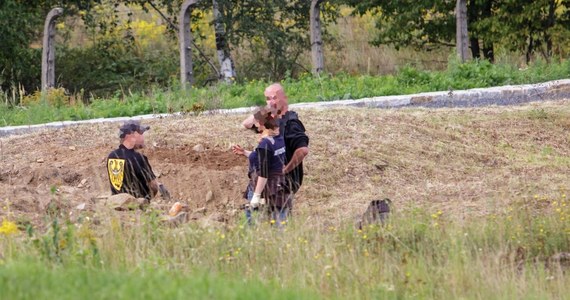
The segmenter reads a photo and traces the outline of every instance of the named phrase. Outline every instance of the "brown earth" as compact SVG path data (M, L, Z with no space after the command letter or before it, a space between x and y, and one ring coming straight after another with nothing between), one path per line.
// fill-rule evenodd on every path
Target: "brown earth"
M311 139L310 154L306 160L306 175L304 184L297 196L295 213L309 224L323 224L349 221L364 211L370 200L388 197L394 201L396 209L413 209L442 210L452 217L463 218L502 211L512 202L535 197L558 197L568 189L570 160L570 110L568 100L513 107L498 107L471 109L404 109L394 110L360 109L301 110L300 115ZM46 212L54 210L63 217L86 213L97 214L101 198L110 194L104 158L118 145L118 123L108 124L84 125L0 138L0 219L7 218L23 223L44 224ZM141 151L147 155L159 180L169 188L173 199L168 202L156 198L156 205L165 212L174 201L181 201L189 205L191 211L205 211L204 218L212 217L218 220L230 220L241 216L242 193L247 183L247 159L231 153L230 146L237 143L251 150L256 142L256 136L238 125L246 115L202 115L149 120L152 129L145 134L147 147ZM203 151L192 150L198 143L204 147ZM84 203L86 208L82 211L76 207Z
M2 209L0 216L10 216L22 222L42 223L46 210L50 209L50 203L56 203L63 215L77 211L76 207L84 202L88 211L94 212L102 199L110 194L105 162L106 155L118 145L117 132L118 124L98 124L100 125L83 126L10 137L2 139L0 184ZM168 203L160 199L154 199L165 210L176 201L186 202L192 210L205 207L208 213L221 212L225 215L234 214L242 202L241 193L247 182L246 174L247 164L246 160L215 144L209 144L204 141L191 142L192 138L180 140L163 136L153 142L153 132L147 134L147 147L141 151L148 157L159 180L169 188L173 199ZM193 146L200 143L205 147L199 152L192 150ZM156 126L157 120L148 122ZM212 196L206 201L209 192Z

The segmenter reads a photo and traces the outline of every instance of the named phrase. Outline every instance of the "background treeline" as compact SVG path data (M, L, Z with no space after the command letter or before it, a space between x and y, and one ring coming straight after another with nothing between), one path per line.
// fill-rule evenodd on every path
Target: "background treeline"
M41 37L45 17L52 7L64 7L64 14L57 25L56 86L65 89L64 93L74 99L89 102L97 98L119 96L159 89L177 89L179 82L179 50L176 24L182 0L40 0L2 0L0 4L0 91L6 103L18 105L40 88ZM325 71L333 76L343 72L352 75L382 75L405 71L407 75L425 70L445 70L455 45L455 1L441 0L411 1L378 1L333 0L320 2L325 52ZM217 5L223 27L226 47L235 67L235 80L239 83L259 80L268 82L298 77L311 70L310 52L309 13L311 1L259 0L202 0L192 12L193 52L196 88L218 82L220 76L213 22L213 5ZM495 63L525 68L534 62L561 64L570 52L570 0L467 0L469 41L471 57ZM27 102L32 102L39 97L37 93ZM443 88L456 88L452 83Z

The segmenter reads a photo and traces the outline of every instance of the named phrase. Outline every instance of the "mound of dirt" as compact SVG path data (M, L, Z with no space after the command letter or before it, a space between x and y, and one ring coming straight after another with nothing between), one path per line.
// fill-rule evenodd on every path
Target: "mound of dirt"
M3 143L0 178L1 202L3 208L0 212L0 217L9 216L24 224L31 223L37 226L43 226L47 215L54 214L64 217L85 211L96 212L98 204L111 193L106 173L105 157L114 147L102 141L94 147L77 145L67 146L69 140L59 140L56 136L47 143L34 143L41 139L46 140L45 132L26 136L14 137ZM173 198L167 202L159 198L153 199L154 207L166 210L176 201L185 202L192 210L199 211L204 216L215 213L224 215L223 220L228 220L237 215L239 206L243 203L241 196L247 182L247 162L244 157L235 155L228 149L224 149L206 144L192 145L171 143L173 146L163 147L152 146L141 150L148 158L159 181L166 184ZM21 147L29 149L26 153L20 152ZM66 132L65 128L55 133Z
M180 146L182 147L164 148L157 148L146 153L151 161L163 161L164 163L176 165L183 165L189 167L202 167L209 170L219 170L221 171L244 166L244 159L228 151L222 151L214 149L204 149L200 151L195 151L191 146Z
M349 220L365 211L371 200L391 198L396 213L408 208L442 212L447 216L461 219L501 211L514 201L533 200L535 195L555 199L570 189L568 127L570 108L567 101L529 104L525 106L457 109L410 109L388 110L346 108L326 110L305 110L298 112L310 138L310 153L305 162L305 176L303 185L295 200L294 215L306 215L311 226L324 226ZM118 146L117 124L92 124L0 138L0 219L7 218L44 225L46 215L75 216L80 212L97 213L98 205L110 192L105 162L108 154ZM190 219L204 218L223 222L241 217L242 195L247 183L247 161L245 157L234 155L229 148L236 143L250 150L257 144L257 136L239 126L245 115L206 115L165 118L146 121L153 128L144 134L148 146L142 151L148 158L159 181L167 185L172 197L169 202L156 198L153 206L166 212L175 201L188 205Z

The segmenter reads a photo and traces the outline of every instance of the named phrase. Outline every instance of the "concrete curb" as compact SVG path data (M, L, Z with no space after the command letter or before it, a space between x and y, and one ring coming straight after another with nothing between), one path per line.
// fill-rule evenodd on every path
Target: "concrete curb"
M472 89L468 90L435 92L406 95L373 97L354 100L343 100L308 103L299 103L290 105L291 109L323 108L352 106L357 107L384 108L415 107L439 108L446 107L475 107L493 105L512 105L537 101L570 99L570 79L564 79L535 84ZM121 122L130 119L142 119L165 118L183 115L180 113L172 114L152 114L129 117L105 118L77 121L67 121L33 125L0 127L0 137L28 133L43 129L55 129L84 124ZM243 114L252 111L254 107L249 108L223 109L207 111L202 114Z
M294 104L289 107L297 108L310 108L348 106L380 108L415 107L442 108L443 107L475 107L493 105L510 105L538 101L570 99L570 79L565 79L536 84L532 84L511 86L512 85L488 88L481 88L466 90L422 93L418 94L366 98L355 100L345 100Z

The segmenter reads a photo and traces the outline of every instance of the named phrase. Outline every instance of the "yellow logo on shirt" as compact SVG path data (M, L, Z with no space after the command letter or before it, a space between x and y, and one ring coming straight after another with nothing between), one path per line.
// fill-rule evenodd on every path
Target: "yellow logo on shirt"
M112 185L115 190L120 191L122 187L123 183L124 174L125 160L123 159L108 159L108 172L110 181Z

